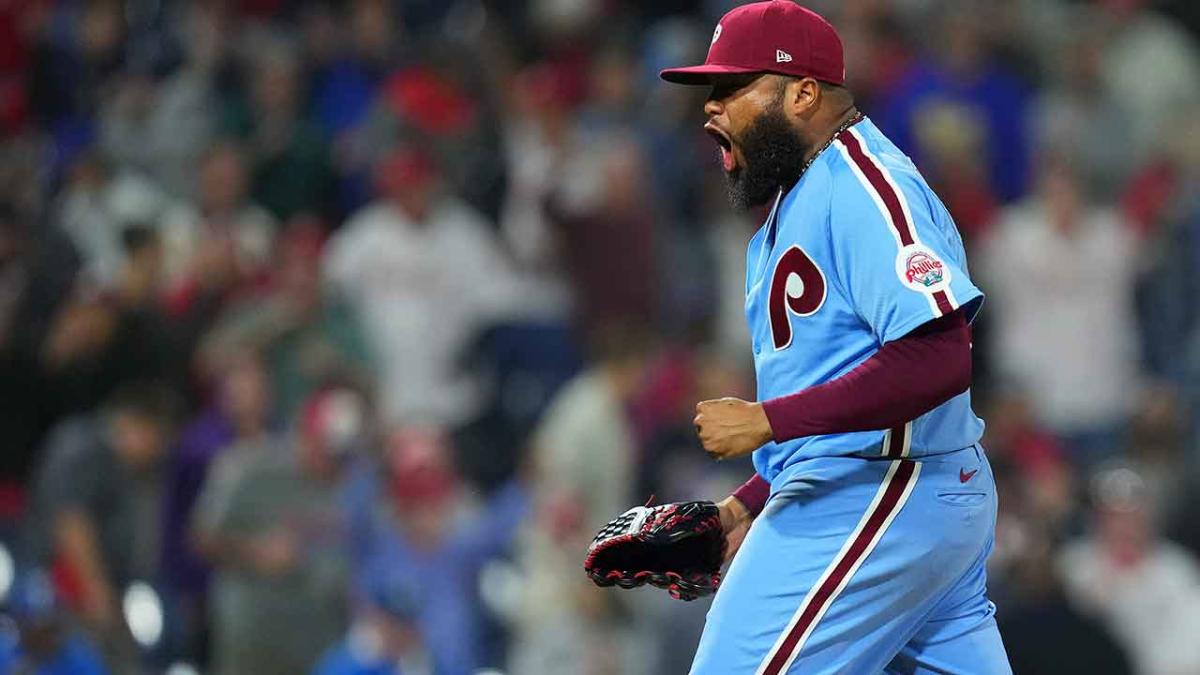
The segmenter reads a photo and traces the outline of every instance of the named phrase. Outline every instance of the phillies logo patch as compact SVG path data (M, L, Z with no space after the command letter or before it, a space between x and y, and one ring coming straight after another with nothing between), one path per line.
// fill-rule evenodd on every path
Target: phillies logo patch
M897 274L905 285L914 290L930 293L945 289L949 285L950 277L949 267L930 249L920 244L912 244L901 249L896 262Z
M910 284L918 283L926 287L930 287L942 281L944 266L941 261L923 252L911 254L907 259L905 265L905 278Z
M793 245L779 258L772 274L768 303L770 324L775 350L779 351L791 345L793 334L790 316L807 317L817 312L823 304L826 297L826 281L822 271L800 247Z

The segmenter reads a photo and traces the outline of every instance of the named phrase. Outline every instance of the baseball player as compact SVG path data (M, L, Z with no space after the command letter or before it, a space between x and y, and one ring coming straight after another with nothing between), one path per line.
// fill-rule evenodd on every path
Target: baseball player
M949 214L913 165L856 106L846 87L841 39L825 19L789 0L773 0L740 6L720 19L704 65L663 70L667 82L710 86L704 127L717 143L732 200L739 207L770 205L770 215L748 244L745 309L751 333L760 402L723 399L698 403L695 423L706 452L721 460L752 454L757 475L718 506L728 556L737 552L709 612L691 672L706 675L804 673L1011 673L986 592L985 563L992 545L997 505L993 476L979 441L984 425L971 409L969 327L984 297L970 279L961 239Z

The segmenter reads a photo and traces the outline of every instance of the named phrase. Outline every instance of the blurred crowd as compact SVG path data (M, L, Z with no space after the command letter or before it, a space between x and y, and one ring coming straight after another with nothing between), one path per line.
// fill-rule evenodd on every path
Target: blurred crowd
M742 298L745 244L761 216L728 209L712 143L700 131L705 90L659 84L659 68L701 61L725 0L0 0L0 673L146 673L246 675L685 673L704 618L705 603L673 603L661 593L593 589L579 567L592 532L610 517L646 499L718 498L751 474L750 463L711 464L690 428L694 402L723 395L755 398ZM812 0L841 31L857 104L915 160L957 221L987 301L975 328L975 400L1002 495L990 589L1016 673L1195 675L1200 663L1200 271L1200 13L1190 0Z

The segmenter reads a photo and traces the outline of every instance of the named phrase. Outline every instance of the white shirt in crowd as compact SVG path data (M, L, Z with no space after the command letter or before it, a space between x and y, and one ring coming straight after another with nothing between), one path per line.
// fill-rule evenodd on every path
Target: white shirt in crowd
M374 202L355 214L331 240L324 263L325 276L357 309L369 341L380 362L379 380L382 412L387 422L397 424L456 425L470 420L478 412L481 401L480 384L462 369L465 353L482 328L499 317L509 314L516 300L513 277L485 220L457 198L443 198L435 204L424 224L417 224L390 202Z
M1143 675L1184 675L1200 673L1200 642L1196 639L1200 624L1200 566L1184 549L1165 540L1153 545L1144 558L1130 566L1117 565L1094 540L1082 540L1067 545L1059 555L1057 566L1069 600L1078 607L1102 620L1128 652L1137 672Z
M997 372L1023 388L1031 398L1041 422L1056 432L1068 433L1104 427L1122 420L1130 412L1138 385L1136 322L1133 293L1139 253L1138 241L1110 210L1095 210L1085 213L1069 235L1053 227L1036 199L1005 211L980 257L991 323L995 331L992 358Z
M153 225L167 203L167 197L153 182L137 173L129 171L119 171L96 185L69 185L59 196L55 210L56 223L80 255L85 273L94 281L104 285L113 283L125 259L121 238L123 229L131 224Z

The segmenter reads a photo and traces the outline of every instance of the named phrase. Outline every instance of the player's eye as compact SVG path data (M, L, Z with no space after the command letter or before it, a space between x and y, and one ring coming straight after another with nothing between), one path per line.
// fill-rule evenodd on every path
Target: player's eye
M751 84L760 76L757 75L747 75L724 78L714 83L710 95L709 100L715 100L720 101L730 97Z

